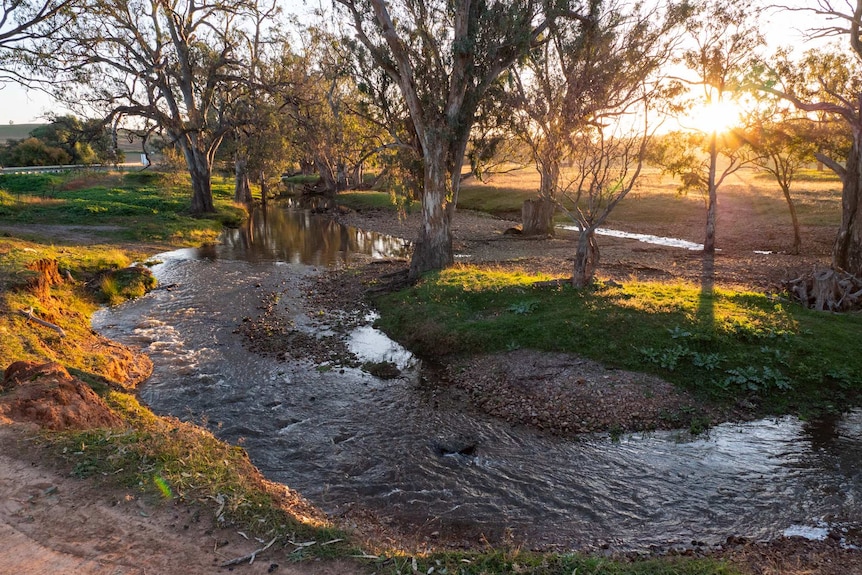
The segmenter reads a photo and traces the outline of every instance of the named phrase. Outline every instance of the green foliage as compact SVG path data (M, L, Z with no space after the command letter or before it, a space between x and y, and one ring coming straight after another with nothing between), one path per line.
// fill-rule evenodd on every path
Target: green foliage
M393 573L401 575L413 575L417 573L427 573L459 575L520 574L525 575L734 575L740 572L720 562L708 559L676 558L667 558L638 561L627 561L573 554L543 554L520 551L488 551L481 553L468 553L460 552L436 553L420 558L406 557L386 559L394 564Z
M0 148L0 164L8 166L33 166L106 163L122 161L122 152L113 150L113 140L109 132L99 120L82 120L70 115L54 117L50 123L35 126L30 132L28 137L19 141L14 141Z
M730 375L722 382L722 387L736 387L742 390L757 393L777 390L782 391L790 389L793 385L778 369L768 366L759 367L749 366L731 369L726 372Z
M50 146L37 138L31 137L19 142L11 143L0 150L0 164L7 166L45 166L66 165L72 163L72 157L61 148Z
M694 285L633 282L621 287L612 286L591 290L575 290L569 287L532 286L544 277L470 267L458 267L431 275L412 288L379 299L380 327L421 355L441 357L454 353L478 353L523 348L577 353L615 367L655 373L710 400L734 402L740 394L756 399L765 411L798 413L859 403L862 393L862 367L862 357L849 353L862 335L862 317L820 314L755 293L721 290L705 293Z
M16 195L23 194L30 194L37 195L46 193L54 190L58 187L62 180L61 176L54 174L0 174L0 188Z

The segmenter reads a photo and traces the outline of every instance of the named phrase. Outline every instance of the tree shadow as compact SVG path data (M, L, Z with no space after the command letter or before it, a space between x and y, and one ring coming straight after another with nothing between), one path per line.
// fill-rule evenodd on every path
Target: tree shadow
M703 254L701 280L701 290L696 318L698 325L707 328L712 328L715 322L714 299L715 271L715 253L704 251Z

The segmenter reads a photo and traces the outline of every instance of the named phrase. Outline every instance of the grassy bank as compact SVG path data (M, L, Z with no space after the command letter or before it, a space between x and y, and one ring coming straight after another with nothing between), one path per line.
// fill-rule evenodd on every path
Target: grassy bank
M43 442L51 447L52 459L65 461L74 475L136 490L150 497L204 507L220 525L234 525L252 535L303 542L290 553L291 558L344 556L358 552L316 510L294 493L264 480L241 448L224 444L207 431L171 418L158 417L137 402L136 397L124 390L146 376L148 363L142 356L95 335L88 319L99 306L144 294L144 286L121 281L122 274L107 275L146 258L143 248L134 250L135 241L167 247L193 244L215 239L225 223L239 224L245 210L230 203L230 187L226 182L214 186L219 212L210 218L192 218L186 215L190 193L181 185L167 185L157 174L108 175L94 174L85 176L31 175L0 176L0 223L13 224L27 239L6 233L0 240L0 371L15 361L58 362L91 386L127 424L126 429L43 433ZM94 245L77 245L64 241L65 232L56 237L41 237L47 232L39 227L19 226L32 223L90 228ZM55 261L62 275L48 286L39 281L39 262ZM60 328L64 334L24 318L20 310L31 310L35 316Z
M93 173L70 174L16 174L0 175L0 219L6 223L23 225L42 224L77 226L101 226L99 233L107 242L159 242L174 245L196 245L216 239L223 226L236 226L243 220L245 211L232 203L233 187L231 180L215 179L212 186L217 213L208 218L195 218L188 215L190 191L184 179L152 172L135 172L123 174Z
M614 367L657 374L707 400L729 405L743 400L763 413L793 413L805 416L824 411L836 411L858 404L862 390L862 357L847 351L856 348L862 332L862 315L834 315L810 311L790 302L762 294L719 289L705 290L696 285L635 282L605 285L589 290L575 290L567 285L535 287L533 283L550 278L471 267L458 267L428 276L415 287L379 299L380 327L422 355L445 359L449 354L472 354L526 348L579 354Z

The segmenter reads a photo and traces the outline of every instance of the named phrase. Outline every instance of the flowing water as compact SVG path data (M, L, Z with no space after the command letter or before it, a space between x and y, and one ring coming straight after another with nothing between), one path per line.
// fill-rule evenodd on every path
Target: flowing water
M281 362L248 352L235 332L244 318L257 316L262 298L273 292L281 293L280 308L301 329L314 330L300 296L304 279L317 267L361 257L380 257L405 248L399 241L336 226L300 211L271 210L267 217L254 217L250 231L227 234L225 245L204 250L181 250L164 254L154 270L162 284L174 287L99 313L93 325L106 336L142 347L155 361L155 373L139 394L156 412L204 423L225 440L243 445L266 477L293 487L330 514L341 514L364 508L417 533L457 537L510 538L536 548L584 549L602 545L621 550L719 543L732 534L758 539L798 534L816 537L835 530L855 543L862 527L862 410L833 421L806 423L790 417L716 426L705 436L693 439L674 432L639 433L616 441L599 435L570 442L504 423L458 408L458 398L438 396L411 355L370 326L359 327L347 339L351 350L370 361L389 360L403 368L400 378L383 380L353 368L322 368L309 362Z

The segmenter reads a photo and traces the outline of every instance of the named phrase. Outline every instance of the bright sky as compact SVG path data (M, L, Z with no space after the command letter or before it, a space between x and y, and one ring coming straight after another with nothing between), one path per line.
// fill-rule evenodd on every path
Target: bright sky
M64 113L49 96L34 90L29 91L15 84L7 84L0 89L0 124L14 123L19 124L44 122L47 113ZM800 47L803 39L802 30L811 23L811 14L784 12L768 16L763 18L770 29L767 33L769 43L774 46L785 45ZM317 6L329 6L328 2L317 0L281 0L286 12L297 14L306 13ZM801 0L796 5L806 5L805 1Z

